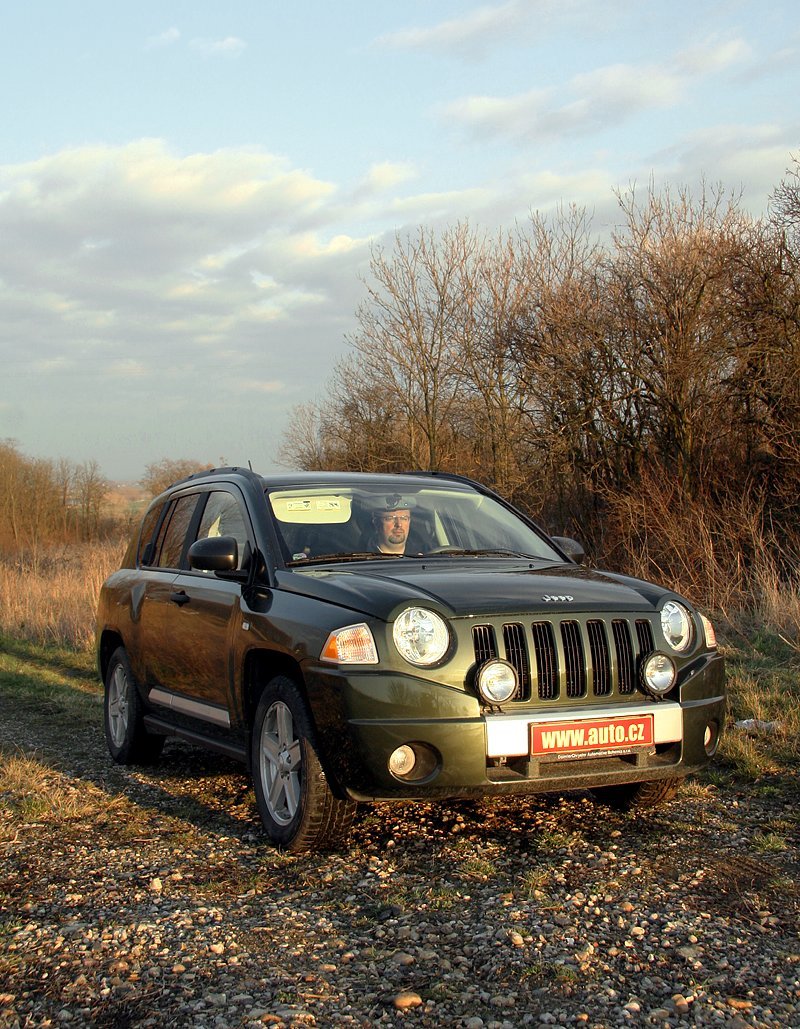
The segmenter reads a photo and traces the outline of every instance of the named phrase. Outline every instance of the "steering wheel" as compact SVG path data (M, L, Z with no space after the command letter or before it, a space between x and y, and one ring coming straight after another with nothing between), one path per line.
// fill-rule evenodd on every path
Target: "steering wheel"
M429 555L433 555L451 552L463 552L463 548L452 545L448 545L435 548L427 552Z

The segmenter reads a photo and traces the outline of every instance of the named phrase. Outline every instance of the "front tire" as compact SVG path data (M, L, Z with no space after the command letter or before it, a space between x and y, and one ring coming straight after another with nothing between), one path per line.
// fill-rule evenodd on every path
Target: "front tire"
M109 751L114 761L120 764L155 764L160 756L165 741L163 736L152 734L145 729L143 718L143 707L125 648L119 647L113 652L106 675L104 697L104 722L106 739Z
M607 806L621 811L643 810L660 806L671 800L676 793L680 784L680 778L668 778L649 782L634 783L594 788L591 792L595 800Z
M279 676L268 683L261 696L254 719L251 756L255 795L260 815L270 841L279 848L294 853L326 849L342 839L349 830L356 812L355 802L334 797L320 762L310 713L297 685L287 677Z

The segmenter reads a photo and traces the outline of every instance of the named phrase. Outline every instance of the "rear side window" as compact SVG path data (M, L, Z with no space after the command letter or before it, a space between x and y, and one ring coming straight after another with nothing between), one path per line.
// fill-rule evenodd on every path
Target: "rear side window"
M198 494L179 497L168 515L159 534L157 566L161 568L180 568L182 557L186 548L187 535L198 499Z

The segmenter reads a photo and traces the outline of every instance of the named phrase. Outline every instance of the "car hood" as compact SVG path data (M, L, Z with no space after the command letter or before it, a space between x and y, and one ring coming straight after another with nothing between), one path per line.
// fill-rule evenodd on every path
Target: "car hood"
M563 610L571 612L653 611L668 593L664 589L637 579L569 564L550 564L540 567L527 561L485 559L442 558L427 561L405 560L351 564L347 566L319 566L279 572L277 585L281 588L388 620L393 619L403 605L416 604L431 606L449 616L487 616Z

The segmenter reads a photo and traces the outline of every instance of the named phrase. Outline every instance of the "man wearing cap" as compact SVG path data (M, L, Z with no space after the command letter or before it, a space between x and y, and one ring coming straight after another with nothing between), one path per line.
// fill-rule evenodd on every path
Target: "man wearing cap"
M382 499L372 516L374 533L370 540L369 549L383 553L400 555L404 555L411 523L411 501L398 495L393 495Z

